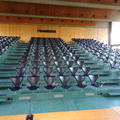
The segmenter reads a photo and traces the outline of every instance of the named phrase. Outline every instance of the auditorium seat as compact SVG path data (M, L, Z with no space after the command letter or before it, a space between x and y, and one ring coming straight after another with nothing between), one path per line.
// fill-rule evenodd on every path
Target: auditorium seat
M111 48L94 40L90 42L90 39L86 43L84 39L82 43L80 40L74 40L75 42L71 44L66 44L62 39L58 38L31 38L30 43L21 43L17 42L11 46L11 48L0 56L0 76L1 74L0 80L1 86L0 84L0 89L7 94L7 90L9 95L10 92L22 94L35 93L63 92L68 91L78 91L83 92L79 95L83 95L86 92L91 91L96 94L96 92L100 93L104 93L108 89L113 89L114 86L119 86L120 79L119 74L119 70L111 66L108 61L104 61L103 58L98 57L94 52L94 46L98 44L98 46L100 49L108 51L109 48L112 52ZM86 49L85 45L86 46L92 45L94 44L92 48ZM120 53L114 51L117 56ZM100 48L101 46L104 48Z
M119 96L120 94L120 92L116 92L115 88L119 88L120 77L119 76L119 60L120 54L117 50L113 49L109 46L98 41L91 39L73 39L74 43L75 42L74 46L76 46L80 49L89 53L89 56L91 56L95 59L99 61L99 65L98 69L97 66L93 66L96 68L92 69L92 66L90 66L91 70L89 74L90 80L94 78L93 76L97 75L97 78L99 75L99 77L96 83L98 84L93 84L92 82L94 81L91 81L91 85L98 87L100 87L101 92L106 93L105 96ZM110 88L111 92L107 92L108 88L109 90ZM95 79L94 83L96 81ZM113 91L115 92L113 93L112 91ZM79 61L78 63L80 64ZM103 86L101 87L99 86Z
M9 47L13 45L16 41L20 39L19 37L11 37L13 36L9 37L5 36L5 37L0 36L0 55L4 53L4 52L8 50Z

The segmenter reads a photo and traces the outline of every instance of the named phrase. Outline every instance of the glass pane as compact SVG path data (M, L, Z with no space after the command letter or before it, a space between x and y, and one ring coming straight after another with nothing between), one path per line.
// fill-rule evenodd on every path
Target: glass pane
M111 39L111 43L112 45L116 44L120 44L120 22L112 22L112 30Z

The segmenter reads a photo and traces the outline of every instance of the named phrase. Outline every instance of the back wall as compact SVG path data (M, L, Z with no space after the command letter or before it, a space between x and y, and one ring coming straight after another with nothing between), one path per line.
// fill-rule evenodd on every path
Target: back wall
M65 41L69 43L69 41L70 43L72 38L90 38L98 40L102 42L107 43L108 41L108 29L106 28L96 28L80 27L71 27L55 26L35 25L15 24L0 24L0 36L19 36L21 37L21 41L23 42L27 42L29 41L31 37L54 37L61 38ZM56 33L45 33L37 32L37 29L50 30L56 30Z

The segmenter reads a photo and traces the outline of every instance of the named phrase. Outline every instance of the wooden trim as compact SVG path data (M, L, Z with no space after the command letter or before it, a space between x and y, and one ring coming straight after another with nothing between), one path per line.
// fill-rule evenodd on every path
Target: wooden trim
M4 22L7 23L5 22L10 23L26 23L30 24L28 23L32 24L30 23L35 24L45 24L60 25L68 25L83 26L95 26L96 24L96 22L94 21L84 21L80 20L82 21L76 20L67 20L61 19L63 20L57 19L50 19L38 18L24 17L19 17L13 16L15 17L11 16L0 16L0 22Z

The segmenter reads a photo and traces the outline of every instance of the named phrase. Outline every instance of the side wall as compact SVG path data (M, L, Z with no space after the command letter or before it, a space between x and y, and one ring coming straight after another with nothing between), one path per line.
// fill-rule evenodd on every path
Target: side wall
M21 37L21 41L26 42L28 42L29 41L31 37L57 37L61 38L67 42L71 42L71 38L91 38L101 41L105 43L107 43L108 39L108 32L107 28L95 28L79 27L68 27L52 26L48 26L32 25L27 25L23 24L25 25L19 24L0 24L0 36L19 36ZM54 33L39 33L38 34L37 29L42 29L55 30L58 32Z

